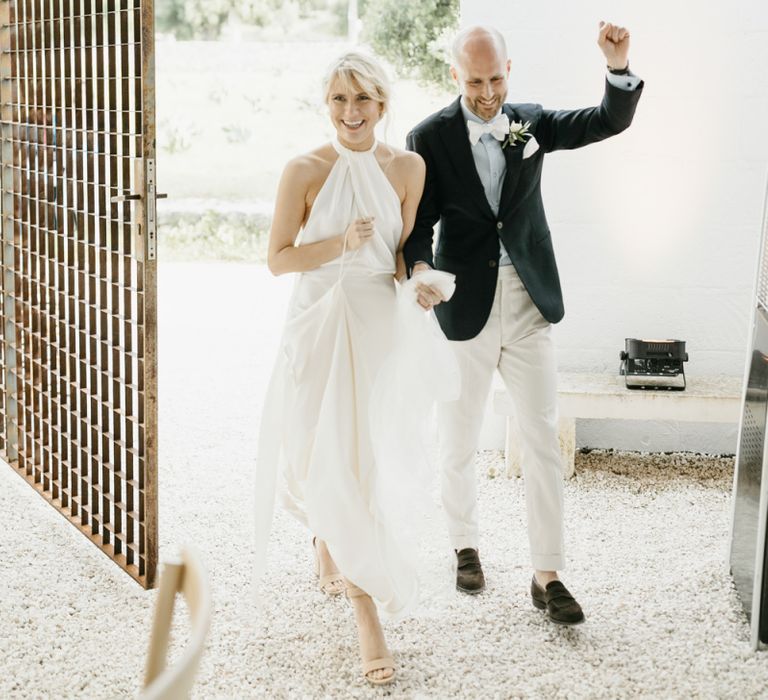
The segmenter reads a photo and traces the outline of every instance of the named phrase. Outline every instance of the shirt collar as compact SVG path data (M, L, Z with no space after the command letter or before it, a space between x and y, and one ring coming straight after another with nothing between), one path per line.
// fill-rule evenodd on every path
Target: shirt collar
M460 102L461 109L464 116L465 120L474 121L478 123L484 124L489 122L496 118L499 114L503 113L501 109L491 119L486 121L481 118L477 115L473 113L465 103L465 97L462 95Z

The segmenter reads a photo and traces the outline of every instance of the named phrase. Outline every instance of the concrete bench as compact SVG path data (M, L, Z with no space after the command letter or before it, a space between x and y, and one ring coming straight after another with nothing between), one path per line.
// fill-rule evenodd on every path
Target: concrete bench
M624 377L617 374L559 373L558 386L561 449L565 476L569 478L574 472L575 438L575 418L600 419L663 420L693 422L737 423L740 417L741 407L742 378L726 376L706 377L687 377L687 388L683 391L631 390L626 388ZM505 456L507 476L521 476L518 430L512 401L507 392L502 389L494 392L494 411L507 417Z

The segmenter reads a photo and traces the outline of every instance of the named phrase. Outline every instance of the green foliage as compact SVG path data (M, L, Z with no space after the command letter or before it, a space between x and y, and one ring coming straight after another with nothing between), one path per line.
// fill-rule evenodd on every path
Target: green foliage
M264 215L227 211L206 210L202 215L198 212L184 214L161 212L159 218L158 238L160 259L165 261L217 260L266 263L270 218Z
M345 0L339 0L331 5L331 10L334 17L334 29L339 36L347 36L349 24L348 23L348 2Z
M157 0L155 7L155 17L157 29L162 32L172 33L179 40L197 39L214 39L218 37L233 5L233 0Z
M272 23L280 24L286 31L297 20L302 10L301 3L294 0L230 0L234 12L244 24L262 27Z
M157 147L167 153L172 154L185 152L191 148L200 131L195 124L187 120L179 120L173 121L166 119L162 119L158 125L157 134Z
M364 13L365 36L375 51L393 64L401 76L414 77L428 83L433 83L441 87L450 88L452 84L448 70L448 53L450 37L458 27L459 0L410 0L406 3L399 0L367 0Z
M348 15L350 3L349 0L325 0L328 4L329 9L335 18L335 30L338 35L347 37L349 29ZM369 2L374 2L377 0L357 0L357 16L362 19L365 15Z
M343 6L346 19L347 0L157 0L155 7L157 31L173 34L178 40L203 39L216 39L220 37L224 26L230 16L251 27L267 28L271 27L278 28L285 34L290 34L304 25L314 27L324 17L336 18L337 7Z
M238 123L222 125L222 130L228 143L241 144L248 142L251 136L251 130L245 125Z

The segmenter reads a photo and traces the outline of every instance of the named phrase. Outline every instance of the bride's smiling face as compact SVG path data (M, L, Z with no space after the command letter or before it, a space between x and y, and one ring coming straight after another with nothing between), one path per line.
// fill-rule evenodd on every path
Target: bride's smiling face
M331 85L328 94L328 102L331 120L337 132L339 141L345 146L354 150L365 150L373 145L374 138L374 127L380 120L383 114L383 105L355 84L345 85L339 80L335 80Z

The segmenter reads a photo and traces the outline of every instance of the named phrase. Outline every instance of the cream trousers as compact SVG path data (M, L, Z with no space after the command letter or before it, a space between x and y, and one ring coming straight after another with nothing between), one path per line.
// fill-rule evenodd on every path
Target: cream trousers
M562 570L565 564L563 549L563 471L559 445L556 379L556 360L550 325L536 308L512 265L500 266L494 301L489 318L481 332L474 339L451 342L461 369L462 391L457 401L443 403L438 406L439 455L442 475L441 490L452 546L458 550L468 547L479 548L480 531L476 492L475 456L486 403L494 369L498 370L514 403L521 437L521 456L525 487L530 552L533 568L540 570Z

